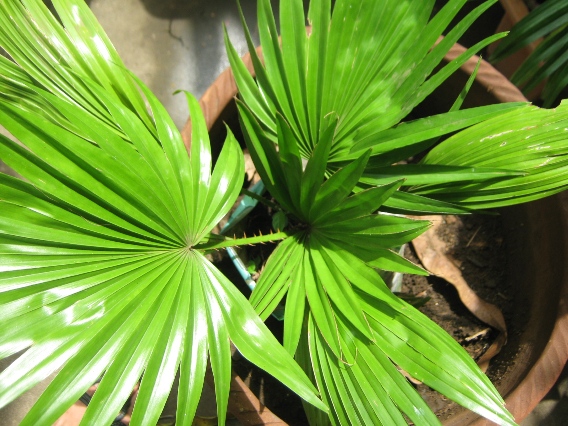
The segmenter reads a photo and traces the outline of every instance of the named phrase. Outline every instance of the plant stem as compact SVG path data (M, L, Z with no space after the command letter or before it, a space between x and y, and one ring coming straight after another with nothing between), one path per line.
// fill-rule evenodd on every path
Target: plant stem
M251 237L239 238L230 238L226 237L223 240L211 241L195 246L194 248L200 250L207 250L207 251L230 247L249 245L269 242L282 240L293 235L296 232L283 231L279 232Z
M274 209L275 210L281 210L281 208L276 204L260 195L246 189L244 189L240 192L243 194L258 201L267 206Z

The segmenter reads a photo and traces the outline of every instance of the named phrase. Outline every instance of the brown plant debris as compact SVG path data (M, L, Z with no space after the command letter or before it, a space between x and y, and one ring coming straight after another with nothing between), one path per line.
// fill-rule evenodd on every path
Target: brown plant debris
M481 299L468 285L455 261L450 254L446 243L438 235L439 228L448 220L452 220L452 216L447 217L441 216L422 216L418 218L432 221L432 227L420 236L414 239L412 243L416 253L422 264L431 274L444 279L455 287L463 304L481 321L499 331L498 335L494 342L478 360L478 364L482 370L486 371L492 358L498 354L507 340L507 328L503 314L498 307ZM471 340L482 334L478 336L470 336Z

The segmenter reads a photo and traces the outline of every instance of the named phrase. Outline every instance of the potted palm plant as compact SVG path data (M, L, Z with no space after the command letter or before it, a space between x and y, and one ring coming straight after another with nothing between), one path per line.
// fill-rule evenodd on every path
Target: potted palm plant
M567 200L565 194L500 211L506 228L510 230L507 237L508 244L512 249L508 254L510 267L508 280L515 287L514 306L515 315L528 325L519 337L513 336L507 346L507 354L499 355L511 367L504 376L500 372L497 388L504 397L508 408L518 421L526 417L553 385L568 357L566 350L566 326L568 319L565 307L568 294L568 281L563 260L566 255L563 241L568 235L568 222L565 213ZM430 97L424 106L430 111L442 111L452 103L447 98L448 93L458 93L473 72L479 67L474 85L465 102L470 107L491 103L525 101L521 92L485 60L478 64L478 58L472 57L461 66L460 70L438 89L438 94ZM213 138L221 141L225 131L224 122L231 123L235 132L241 131L235 119L237 112L234 100L238 93L231 68L222 73L204 94L200 102ZM233 412L243 425L256 424L286 424L254 397L244 383L239 381L233 388L234 393L241 393L246 402L232 402ZM471 412L452 410L452 417L445 420L444 425L484 424L482 417ZM444 62L451 62L465 52L465 48L456 44L446 54ZM188 122L182 133L186 140L190 141L191 121ZM242 58L249 70L254 72L249 54ZM280 407L274 407L277 414L285 418L285 411Z
M176 424L191 424L209 358L215 382L220 422L225 420L230 376L230 341L248 358L304 397L310 421L315 424L403 424L405 415L417 424L436 424L438 420L398 370L397 366L470 409L500 424L515 424L497 391L459 345L428 319L388 290L376 269L425 274L423 270L397 255L392 248L420 234L430 223L376 212L469 213L474 209L509 205L543 197L565 189L566 104L551 112L520 103L496 105L460 111L458 101L450 113L396 125L479 48L500 36L482 42L428 78L458 36L492 1L477 9L431 48L464 1L454 0L430 21L429 7L413 8L411 2L337 1L332 13L329 1L312 0L308 17L313 28L307 36L301 1L282 2L280 47L268 1L258 1L264 64L252 53L257 79L252 80L229 45L230 56L242 98L238 108L247 145L265 184L288 217L289 229L263 236L235 240L210 232L235 201L242 184L242 153L230 132L214 168L205 123L195 99L188 95L192 123L190 156L167 114L145 85L126 71L114 49L82 0L54 0L59 21L39 1L0 2L0 42L14 61L0 59L0 121L23 145L1 137L0 157L27 180L0 175L1 357L28 350L0 376L0 405L6 404L52 372L62 368L23 422L27 424L50 424L104 372L84 420L85 424L109 424L135 384L142 378L131 424L155 424L177 371L181 373ZM207 253L227 247L280 240L249 303L207 258ZM262 323L286 294L284 347L280 346ZM420 164L391 165L433 145L432 139L460 131L433 148ZM375 26L388 29L376 35Z
M307 198L300 182L310 173L309 165L325 156L327 182L321 186L321 191L354 160L362 162L357 173L349 171L353 191L359 196L400 179L407 190L394 192L379 209L393 213L446 213L450 211L467 213L474 209L512 205L533 198L526 191L545 163L539 160L534 171L513 176L527 152L542 149L527 142L532 136L523 133L542 121L538 117L528 125L521 110L498 114L487 122L483 116L489 107L459 111L455 105L449 113L393 126L475 52L501 36L487 39L456 57L436 74L431 73L468 25L494 2L486 2L472 12L432 49L432 45L449 24L462 2L450 2L428 23L429 10L414 10L407 3L337 2L331 15L328 2L312 2L308 14L311 32L308 36L303 32L304 16L300 2L282 2L280 15L281 43L268 2L259 2L258 23L263 59L258 56L247 32L251 60L256 76L254 81L229 44L229 56L239 91L239 112L248 147L271 194L306 229L305 240L316 239L317 248L304 241L295 246L300 260L283 260L297 254L291 249L285 254L274 251L250 300L261 315L269 314L287 290L292 313L284 322L284 344L314 379L329 406L333 407L332 423L380 422L372 408L352 411L345 403L366 395L357 406L369 407L368 399L385 401L371 383L364 385L356 374L355 355L365 365L377 360L378 354L363 356L364 350L354 344L353 359L343 358L341 327L349 328L346 339L359 334L358 344L364 340L363 320L355 317L344 318L358 306L366 319L371 313L355 303L348 309L349 289L365 292L356 282L361 277L339 259L347 258L352 266L357 264L353 254L369 266L404 272L406 265L390 264L393 252L382 254L381 236L375 235L375 246L370 243L372 231L357 227L354 215L342 223L333 223L330 204L320 208L315 199ZM470 114L484 123L461 132L434 147L419 164L401 164L408 158L434 145L441 133L454 131L464 123L452 115ZM303 267L306 275L319 277L322 288L321 301L308 289L298 297L300 277L296 276ZM498 124L499 131L493 132L486 124L517 116L523 124L515 130L508 124ZM387 28L403 28L410 15L416 24L408 32L390 33ZM507 164L499 162L500 152L512 143L520 150L506 154ZM401 367L402 357L392 346L386 355ZM321 256L313 252L324 252L331 247L343 253L337 258ZM305 311L314 328L299 329ZM467 167L475 167L478 180L460 173L472 171ZM305 337L313 346L295 347ZM312 423L322 421L307 407ZM318 214L330 219L330 224L321 224ZM340 366L355 363L346 374ZM296 308L305 295L305 310ZM308 161L304 172L298 164ZM292 337L286 342L288 324ZM517 137L526 141L518 145L514 141ZM388 327L383 316L380 326ZM380 345L383 350L389 344L382 341ZM383 333L375 328L373 336ZM330 145L320 149L322 141ZM339 277L335 265L341 265ZM496 175L511 172L508 177Z

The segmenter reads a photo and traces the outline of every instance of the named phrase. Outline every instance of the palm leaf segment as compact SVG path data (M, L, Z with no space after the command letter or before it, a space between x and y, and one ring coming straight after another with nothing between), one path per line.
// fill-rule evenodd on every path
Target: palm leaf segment
M332 408L329 418L315 409L306 407L312 424L406 424L403 413L417 424L438 424L437 418L393 364L463 405L501 424L514 424L497 391L468 355L452 338L426 317L391 293L375 269L424 274L422 270L390 250L421 234L430 223L396 216L374 213L400 186L400 180L351 195L366 166L371 152L364 154L326 179L325 174L334 134L330 132L318 143L303 169L299 143L283 118L277 117L278 151L271 139L265 136L251 111L239 102L241 122L251 155L267 188L289 214L297 232L281 243L272 254L251 297L251 302L263 319L268 317L286 294L284 346L299 362L317 385L327 405Z
M488 39L474 47L433 77L427 79L449 49L474 20L495 1L488 1L473 12L433 49L432 47L466 0L453 0L429 22L434 2L429 0L416 7L412 1L366 1L344 0L334 3L333 19L330 15L330 0L311 2L308 18L311 28L309 36L304 29L305 23L302 2L291 0L281 1L280 24L282 45L280 46L274 18L268 1L260 0L258 4L259 28L264 64L254 50L249 32L245 27L251 56L257 77L256 85L243 69L233 48L227 43L229 53L243 100L254 111L268 134L274 136L276 131L275 110L284 116L299 142L302 155L307 158L321 137L331 125L336 127L336 136L330 155L330 162L338 162L354 156L349 154L354 141L363 141L399 122L446 78L478 50L492 41Z
M230 340L250 360L265 369L307 400L325 409L309 379L269 332L241 293L196 249L238 197L243 171L242 151L230 133L214 168L206 127L196 99L188 96L193 125L192 144L189 158L177 129L159 102L144 85L126 71L85 4L75 0L53 1L65 28L60 27L40 1L0 2L0 42L20 66L2 59L0 121L23 145L1 136L0 158L24 177L26 181L0 174L0 283L1 359L28 348L11 366L0 374L0 406L7 404L54 371L62 369L24 420L24 424L50 424L104 372L104 377L85 415L84 424L109 424L137 381L143 376L131 424L156 424L178 370L180 374L177 423L190 426L200 397L208 356L215 379L220 422L224 422L230 381Z
M522 88L524 93L529 93L545 80L542 96L544 106L549 107L553 105L561 93L568 85L568 42L568 4L562 0L548 0L535 9L513 27L508 37L500 43L491 58L492 62L499 62L541 37L545 38L526 59L511 77L511 81Z
M434 196L441 200L475 208L490 208L523 203L554 194L566 188L568 172L568 100L563 100L559 106L550 110L537 108L528 105L520 109L506 113L466 129L451 137L430 151L422 162L434 166L439 164L501 169L514 168L524 173L516 176L512 175L505 179L495 179L484 182L458 182L450 186L434 182L413 187L411 191L426 196Z
M520 185L531 186L531 191L524 194L525 200L539 198L568 188L566 174L558 171L555 185L534 184L544 180L540 168L514 161L477 164L470 161L434 162L424 161L419 164L398 164L436 144L441 136L456 132L454 148L460 143L460 151L466 151L473 135L486 143L499 132L489 133L495 127L508 132L512 116L524 122L524 127L537 126L558 121L551 111L537 117L533 114L537 108L518 103L500 104L460 110L461 94L456 111L399 124L412 110L480 49L504 35L497 34L473 46L457 58L436 71L446 53L473 22L497 0L490 0L482 3L453 28L448 26L467 0L451 0L430 20L434 0L420 2L420 6L409 0L340 0L335 2L332 15L329 0L311 0L308 14L309 34L304 31L305 22L302 1L282 0L280 8L281 44L279 40L269 0L260 0L258 4L258 25L263 57L262 62L244 25L257 81L255 81L226 37L227 50L241 98L257 119L263 132L276 142L277 115L283 116L297 140L302 158L308 159L321 138L332 129L335 133L326 170L331 173L371 149L371 155L358 187L363 188L402 179L405 191L396 191L383 206L383 210L408 213L469 213L471 209L514 204L522 200L515 192ZM463 202L456 194L465 185L475 183L477 188L491 187L498 181L503 183L485 202L484 193L474 201ZM516 156L523 157L527 151L521 142L523 132L510 132L509 144L517 147ZM565 132L560 128L550 126L548 136L565 140ZM461 134L460 130L478 124L478 133ZM556 155L566 156L566 151L560 142L555 142ZM439 183L436 193L421 186ZM447 35L433 47L444 30ZM541 161L547 161L548 154L541 152ZM508 179L517 179L513 185L507 185ZM495 148L487 145L487 152ZM490 119L492 125L484 127Z

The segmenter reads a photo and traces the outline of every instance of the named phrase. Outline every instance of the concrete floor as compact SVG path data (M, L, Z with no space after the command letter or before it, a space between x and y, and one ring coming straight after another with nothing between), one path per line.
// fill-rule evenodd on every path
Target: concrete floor
M182 128L188 116L185 98L181 95L173 96L173 92L178 89L187 90L200 97L217 76L229 65L224 49L222 23L226 25L231 39L241 54L246 48L234 0L93 0L89 4L127 66L148 85L170 112L178 128ZM568 424L568 370L566 370L557 385L522 426L558 426ZM0 412L0 426L15 426L38 394L39 387L18 401ZM208 389L199 413L204 416L215 415L214 397ZM256 18L256 1L240 0L252 28Z

